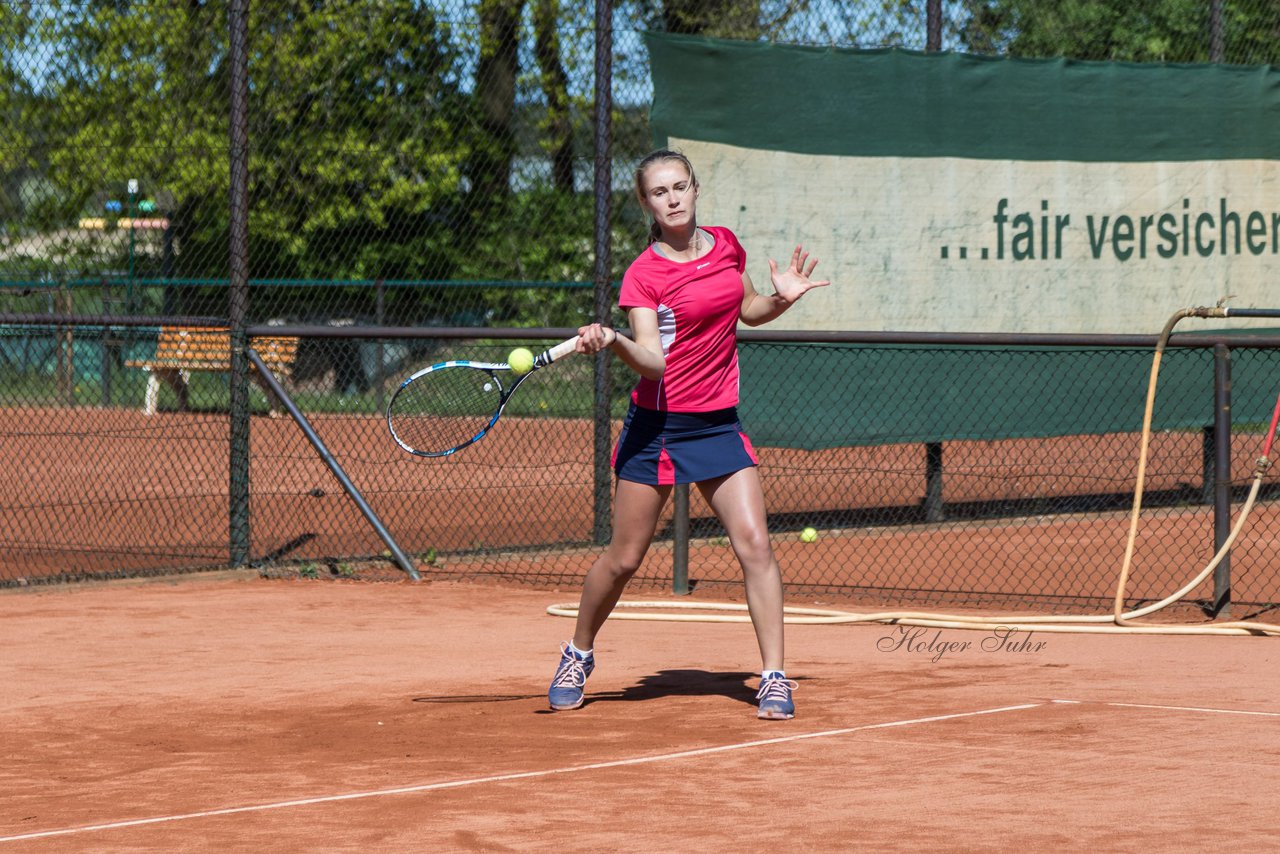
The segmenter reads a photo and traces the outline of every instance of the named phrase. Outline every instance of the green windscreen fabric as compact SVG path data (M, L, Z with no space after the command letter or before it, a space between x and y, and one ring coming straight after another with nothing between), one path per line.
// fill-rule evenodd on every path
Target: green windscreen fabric
M1280 155L1280 72L1269 66L1139 64L1055 59L1034 60L987 57L950 53L928 54L898 49L868 50L807 47L650 33L646 37L655 88L651 121L656 138L694 139L753 149L836 156L953 157L1010 160L1115 162L1274 158Z
M744 342L738 346L742 373L740 415L754 442L760 446L809 449L886 444L1136 432L1141 429L1153 352L1134 348L1096 349L787 344ZM1213 350L1171 348L1163 355L1153 416L1153 430L1197 430L1214 423ZM1258 350L1232 351L1232 421L1238 425L1267 425L1280 389L1280 353Z
M996 58L947 53L819 48L649 33L655 144L678 148L691 158L699 181L698 221L731 228L747 252L747 270L760 292L770 291L768 259L784 262L799 242L820 261L816 275L833 283L806 294L768 327L772 330L1155 335L1175 311L1232 296L1232 307L1276 308L1274 275L1280 252L1280 70L1270 66L1183 65ZM753 341L742 346L742 416L755 442L796 448L1137 431L1141 426L1152 353L1139 349L775 345ZM1208 349L1172 348L1165 355L1154 418L1156 430L1198 430L1213 422L1213 354ZM1268 350L1233 351L1233 422L1268 422L1276 394ZM1272 320L1213 322L1232 333L1275 324ZM1204 320L1187 320L1178 334L1205 332Z
M785 260L798 242L821 261L817 273L833 287L812 292L770 325L773 329L1154 335L1175 311L1233 296L1233 307L1275 308L1274 273L1280 254L1280 70L1269 66L1176 65L995 58L956 54L827 49L655 34L647 37L654 83L653 141L689 155L700 183L698 222L731 228L747 252L747 271L767 289L767 259Z

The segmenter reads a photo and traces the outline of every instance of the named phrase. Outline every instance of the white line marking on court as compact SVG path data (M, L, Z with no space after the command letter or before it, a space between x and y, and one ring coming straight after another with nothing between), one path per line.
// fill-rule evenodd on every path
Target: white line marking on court
M243 806L58 829L0 837L0 843L61 836L196 819L397 795L443 790L483 784L535 778L563 774L631 766L703 756L732 751L875 730L968 718L1032 709L1044 703L1029 703L972 711L886 722L691 750L537 771L521 772L387 789L315 797L271 803Z
M1181 706L1150 704L1108 702L1103 705L1126 708L1180 711L1217 714L1271 717L1280 717L1280 712L1272 712Z

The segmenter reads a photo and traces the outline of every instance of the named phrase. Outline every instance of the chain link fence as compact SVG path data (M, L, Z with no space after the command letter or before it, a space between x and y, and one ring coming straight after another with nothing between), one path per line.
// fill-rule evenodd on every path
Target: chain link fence
M260 0L249 7L251 317L494 326L571 325L592 315L595 29L581 7L548 0L336 2L321 4ZM0 286L0 311L225 315L229 221L229 3L208 4L11 2L0 13ZM816 0L638 0L613 5L610 232L614 278L641 247L645 232L630 192L630 168L652 145L646 117L652 96L642 35L644 29L839 47L937 49L997 55L1158 62L1271 64L1280 59L1280 5L1270 0L1121 4L1085 1L835 3Z
M248 323L257 327L310 325L352 330L350 337L303 335L279 372L290 394L406 550L437 574L500 574L560 583L581 576L600 540L591 420L601 418L589 364L560 365L497 436L444 469L398 455L378 417L394 378L449 355L502 359L521 329L569 330L595 317L600 298L643 245L646 229L631 194L631 165L651 147L645 29L804 44L1147 62L1271 64L1280 52L1280 4L1269 0L1121 4L1097 2L889 2L642 0L612 4L608 147L598 150L596 25L582 7L548 0L253 2L248 6ZM3 494L0 584L227 566L230 383L218 360L184 377L155 369L166 333L228 321L230 198L231 2L195 3L15 2L0 9L0 358L0 451L12 473ZM1074 600L1105 597L1119 500L1132 482L1140 395L1135 395L1104 432L887 439L874 431L833 447L799 448L757 439L788 582L810 589L962 594ZM310 573L359 574L386 550L270 393L251 389L251 561ZM1178 567L1214 542L1205 497L1204 421L1160 436L1162 513L1185 505L1199 525L1169 523L1145 546L1149 560ZM692 498L692 577L704 585L733 579L735 564L695 493ZM494 338L362 337L366 327L489 328ZM681 557L665 527L645 575L658 584ZM1251 420L1234 446L1236 487L1249 470ZM1061 545L1088 528L1098 548L1086 561ZM1247 601L1276 601L1267 584L1236 579ZM949 363L955 379L974 375L983 353ZM1064 373L1089 371L1076 355L1045 356ZM607 395L616 416L630 378L620 376ZM1235 562L1267 566L1262 541ZM1259 349L1250 369L1263 378L1271 350ZM792 541L803 526L820 531L816 543ZM991 534L981 546L956 539L974 530ZM743 359L781 345L747 342ZM846 434L828 421L803 431ZM1211 402L1203 385L1188 396Z

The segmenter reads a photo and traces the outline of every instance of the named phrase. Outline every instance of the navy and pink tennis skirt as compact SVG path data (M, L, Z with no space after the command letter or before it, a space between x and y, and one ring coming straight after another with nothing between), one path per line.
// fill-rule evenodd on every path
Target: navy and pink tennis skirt
M757 456L739 421L736 408L697 413L668 412L645 409L632 403L627 413L613 456L613 467L619 479L646 484L667 485L700 482L723 476L758 464Z

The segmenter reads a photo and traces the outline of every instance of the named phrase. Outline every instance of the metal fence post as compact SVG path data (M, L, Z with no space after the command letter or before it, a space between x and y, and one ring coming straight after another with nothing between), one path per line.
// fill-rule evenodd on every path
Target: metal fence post
M379 411L385 410L385 345L382 338L378 338L375 345L376 361L374 381L376 405ZM375 295L376 325L380 327L385 326L385 280L381 276L375 282Z
M1216 419L1215 423L1202 428L1201 451L1202 480L1199 500L1206 505L1214 504L1215 484L1215 445Z
M1230 535L1231 523L1231 361L1229 348L1221 341L1214 345L1214 519L1213 550L1215 555ZM1231 580L1230 567L1230 555L1228 552L1214 570L1213 616L1227 617L1229 613Z
M57 378L58 396L67 406L75 405L75 381L74 336L71 326L60 327L55 330L57 354L56 372ZM60 280L54 296L55 306L54 313L60 313L64 316L70 316L74 311L74 301L70 283Z
M930 442L925 445L926 457L925 461L926 481L923 505L925 522L939 522L944 520L945 514L943 496L943 444L939 442Z
M230 66L230 196L229 295L230 351L229 555L231 566L247 566L250 552L248 361L245 351L247 344L245 329L248 310L248 144L247 117L248 85L248 0L232 0L229 18Z
M1222 63L1225 59L1225 40L1223 20L1223 0L1210 0L1209 45L1209 58L1211 63Z
M689 570L690 511L689 504L690 496L688 484L679 484L674 487L673 522L673 594L684 595L690 593Z
M611 312L612 282L611 238L610 229L612 214L611 196L612 176L611 162L612 100L612 7L610 0L595 0L595 61L594 186L595 204L594 227L595 264L594 277L594 321L607 325ZM607 543L611 536L611 474L610 461L611 426L609 351L603 351L595 358L593 420L594 425L593 506L592 541L597 544Z

